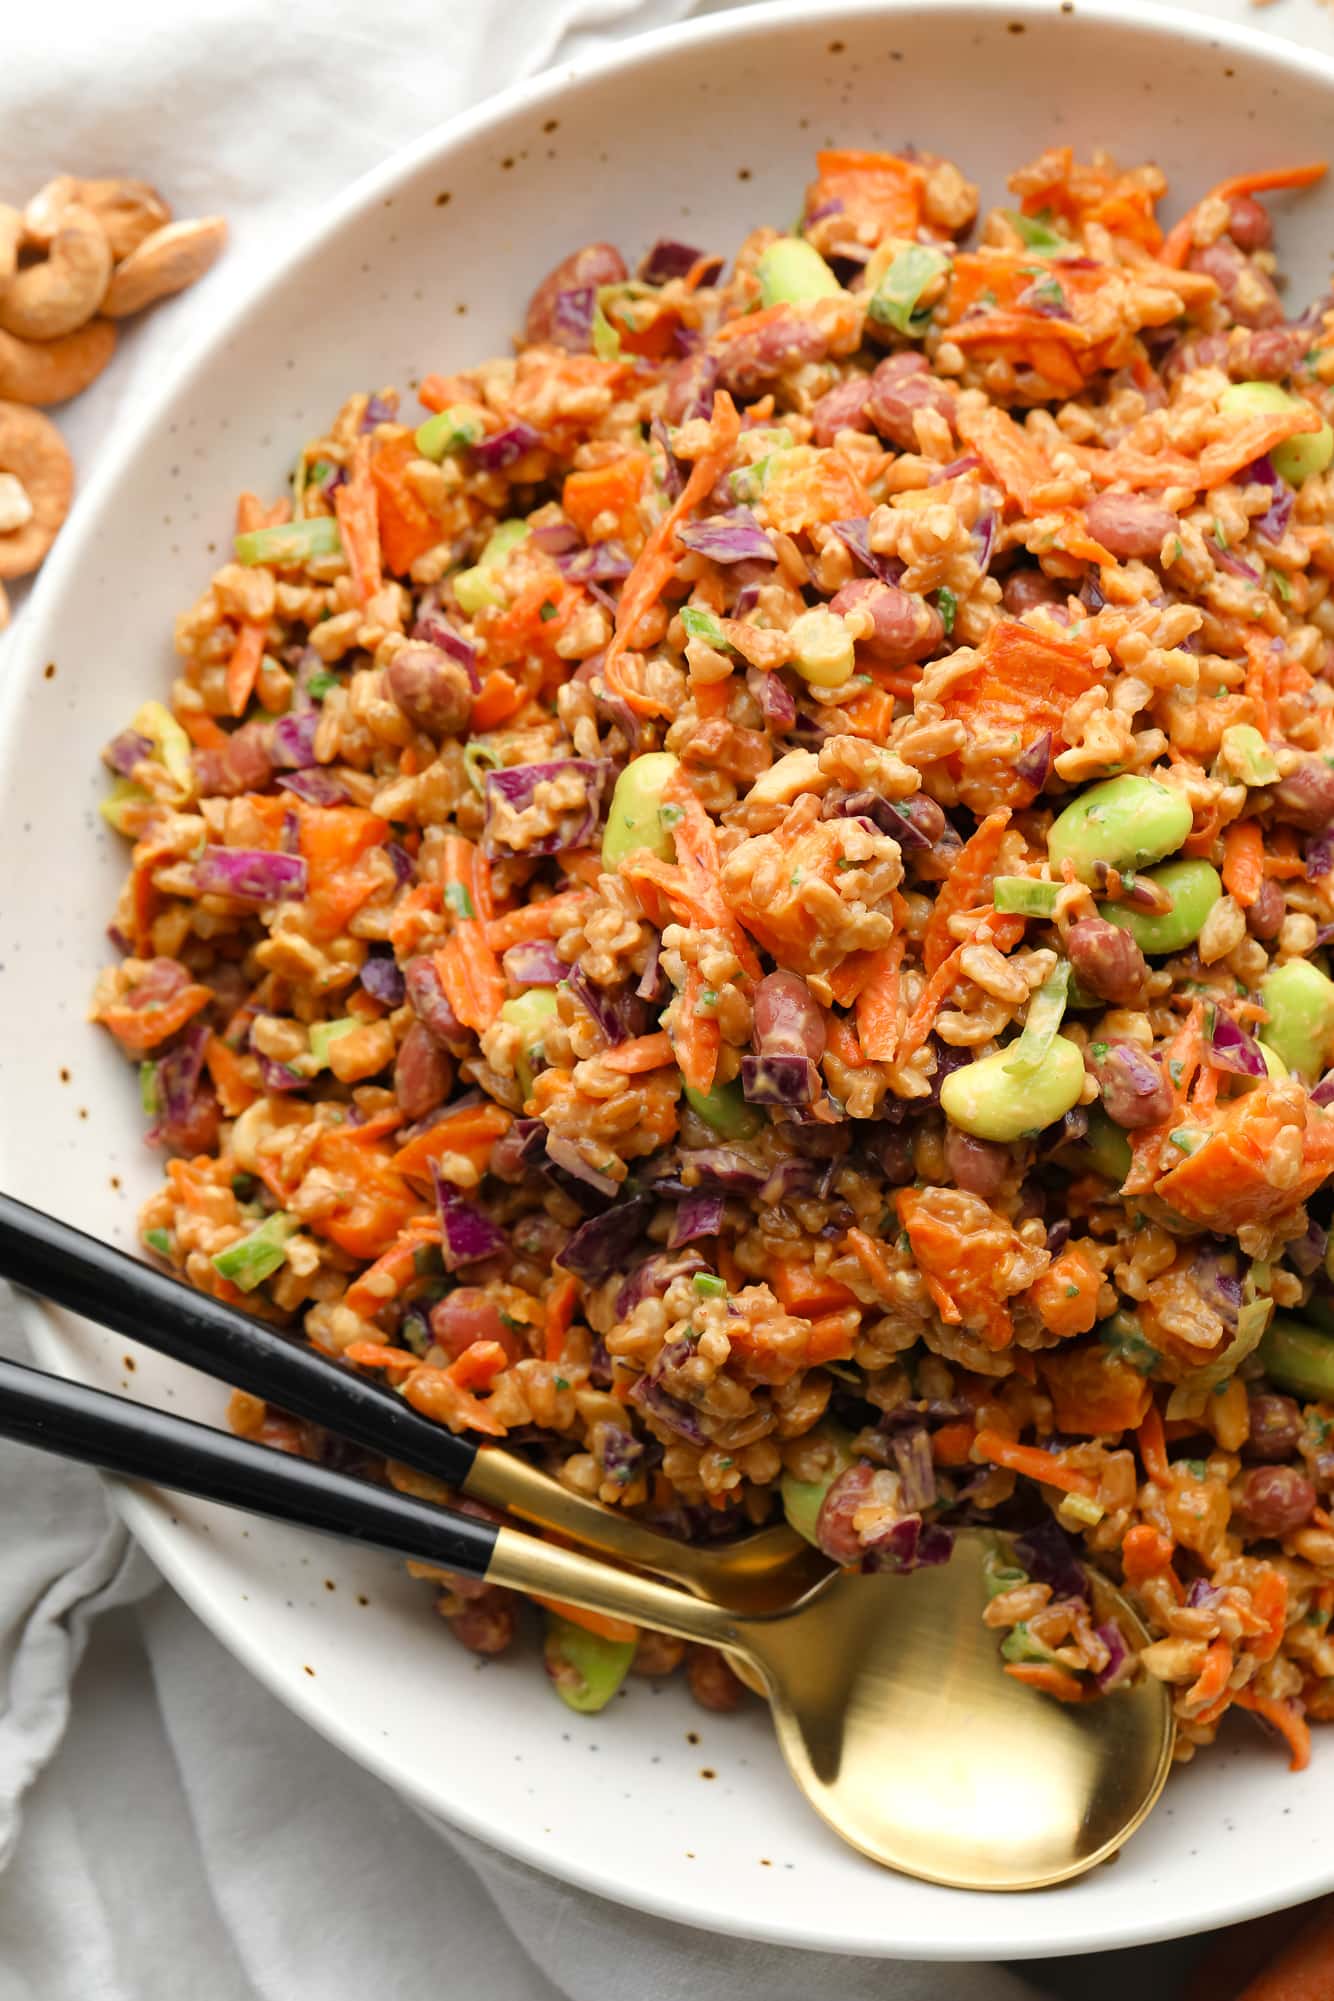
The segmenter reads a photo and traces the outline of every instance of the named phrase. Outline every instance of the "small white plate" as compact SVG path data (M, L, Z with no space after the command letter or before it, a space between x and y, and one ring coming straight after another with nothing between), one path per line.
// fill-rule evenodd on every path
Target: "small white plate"
M504 348L536 280L569 248L605 236L635 257L660 233L730 251L753 224L791 219L820 144L917 145L954 156L995 201L1010 170L1052 142L1158 160L1172 176L1176 209L1227 173L1321 156L1334 126L1334 64L1247 31L1127 0L838 6L801 3L708 18L518 88L396 159L351 190L143 408L133 442L103 464L58 544L6 663L0 747L0 1185L110 1240L132 1245L135 1208L156 1184L161 1164L143 1148L134 1075L84 1017L126 852L98 819L99 747L172 675L171 628L227 549L238 490L281 491L299 442L320 429L348 392L460 366ZM485 1666L456 1648L417 1587L392 1562L158 1494L118 1489L118 1504L168 1578L230 1648L312 1724L421 1807L598 1894L720 1932L852 1953L959 1959L1066 1953L1167 1937L1297 1901L1334 1886L1321 1787L1332 1753L1294 1780L1278 1752L1246 1728L1172 1784L1165 1802L1117 1863L1069 1887L1020 1897L964 1895L887 1874L839 1844L789 1786L760 1706L729 1720L694 1709L680 1686L636 1684L601 1717L575 1718L552 1698L533 1649ZM86 1380L221 1423L219 1388L75 1320L33 1307L27 1318L42 1361ZM1326 282L1334 209L1320 192L1278 203L1282 255L1300 305Z

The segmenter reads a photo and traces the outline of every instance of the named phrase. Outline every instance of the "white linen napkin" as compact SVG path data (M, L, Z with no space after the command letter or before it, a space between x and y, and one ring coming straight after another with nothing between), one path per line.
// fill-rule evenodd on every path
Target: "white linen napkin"
M1172 2001L1189 1951L1169 1947L1019 1970L878 1963L710 1938L573 1891L422 1819L283 1708L231 1659L134 1550L91 1473L0 1442L0 2001L224 2001L337 2001L369 1993L411 2001L434 1989L499 2001L597 2001L629 1981L641 2001L805 2001L813 1990L842 2001L1035 2001L1043 1993L1106 2001L1132 1983L1142 2001ZM692 0L376 0L188 0L9 0L0 37L0 199L22 199L56 171L130 172L163 185L180 215L224 212L233 224L233 252L200 287L136 325L114 370L59 418L81 467L133 405L135 391L215 308L246 257L266 254L320 199L451 113L554 59L690 13ZM1331 18L1312 0L1281 0L1264 24L1329 48ZM13 1302L0 1286L0 1353L25 1354ZM1208 0L1211 12L1245 19L1248 0Z

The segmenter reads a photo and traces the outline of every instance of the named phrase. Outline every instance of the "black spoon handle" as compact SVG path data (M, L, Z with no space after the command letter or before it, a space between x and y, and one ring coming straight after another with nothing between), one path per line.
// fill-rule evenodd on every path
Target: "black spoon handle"
M418 1413L400 1397L244 1313L13 1198L0 1193L0 1276L102 1325L233 1386L240 1387L367 1449L461 1487L477 1456L477 1446Z
M62 1457L79 1460L130 1479L141 1479L289 1524L305 1527L483 1578L497 1545L498 1525L403 1495L269 1447L0 1358L0 1434Z

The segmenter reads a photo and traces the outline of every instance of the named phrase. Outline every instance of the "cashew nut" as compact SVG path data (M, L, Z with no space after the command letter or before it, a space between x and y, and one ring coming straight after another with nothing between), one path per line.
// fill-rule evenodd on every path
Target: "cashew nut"
M29 204L25 213L26 240L39 247L49 247L68 207L76 202L97 217L109 242L113 261L122 261L149 235L172 221L170 206L152 186L142 181L124 178L78 180L66 174L49 183Z
M50 420L32 409L11 403L0 403L0 473L12 474L25 493L32 512L26 524L0 536L0 580L24 576L40 565L70 510L74 484L74 465L60 434Z
M47 248L57 232L63 212L78 196L79 183L72 175L62 174L47 183L28 202L24 211L25 236L28 243L39 248Z
M21 338L45 342L71 332L91 319L106 292L112 269L111 250L98 219L80 204L71 204L63 213L46 259L20 269L0 294L0 329Z
M119 319L134 314L161 298L189 287L208 270L223 250L227 237L227 223L220 217L174 222L148 236L115 270L100 310L111 319Z
M44 342L29 342L0 331L0 396L25 405L53 406L81 393L104 370L116 346L117 330L112 322L98 317L64 337Z
M15 272L19 247L24 237L25 228L23 216L19 211L4 204L0 204L0 291Z
M33 518L34 508L25 488L14 474L0 471L0 535L4 535L26 525Z

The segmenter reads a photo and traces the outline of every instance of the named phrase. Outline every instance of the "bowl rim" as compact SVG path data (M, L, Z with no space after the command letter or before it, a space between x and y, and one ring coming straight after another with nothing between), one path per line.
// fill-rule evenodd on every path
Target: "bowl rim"
M0 789L18 746L14 723L47 649L38 644L78 570L106 506L148 435L281 279L424 166L525 111L557 103L572 86L649 66L679 48L736 48L777 31L836 21L890 20L917 11L915 0L763 0L759 3L653 29L522 78L401 147L283 231L277 243L240 264L231 292L207 326L197 331L109 442L0 654ZM375 1742L320 1705L314 1691L286 1680L249 1619L199 1580L189 1557L189 1538L170 1533L168 1494L104 1476L113 1506L173 1589L250 1673L319 1734L410 1802L428 1820L444 1821L538 1871L602 1898L693 1929L711 1929L715 1919L659 1883L646 1882L633 1896L613 1895L592 1868L552 1850L519 1825L498 1825L480 1808L451 1801L447 1816L434 1792L378 1752ZM1072 15L1153 35L1166 49L1186 43L1321 80L1334 98L1334 57L1255 27L1154 0L930 0L945 32L951 16L1004 15L1038 22ZM1287 1908L1334 1888L1333 1856L1295 1884L1240 1892L1222 1878L1215 1902L1191 1910L1187 1924L1130 1913L1109 1938L1061 1923L1058 1904L1042 1901L1042 1927L1028 1939L987 1926L985 1892L969 1895L968 1961L1051 1957L1153 1943ZM729 1912L728 1931L738 1937L800 1949L889 1958L905 1956L894 1938L844 1940L831 1921L749 1922L744 1907ZM39 1300L20 1294L19 1312L39 1362L65 1376L75 1375L55 1312ZM950 1906L942 1908L941 1937L912 1943L911 1958L958 1963L957 1942L946 1936ZM0 1161L12 1154L0 1123Z

